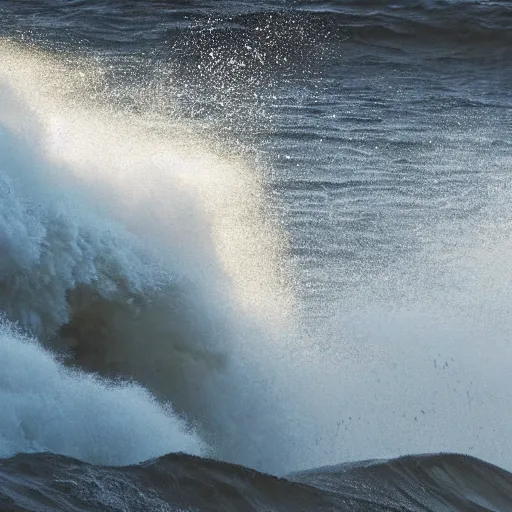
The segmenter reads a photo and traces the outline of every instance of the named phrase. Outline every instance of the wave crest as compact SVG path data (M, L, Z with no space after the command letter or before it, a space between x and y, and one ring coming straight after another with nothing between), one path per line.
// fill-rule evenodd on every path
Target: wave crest
M0 190L7 198L0 206L0 239L4 251L0 271L0 306L12 320L62 356L66 364L111 377L134 379L168 402L215 447L216 456L256 465L264 463L260 446L274 419L252 384L263 379L249 355L271 347L273 333L286 321L291 301L282 260L284 246L280 231L266 219L263 191L256 170L251 171L240 158L216 154L183 134L176 125L166 131L149 131L144 121L124 113L95 110L68 97L77 75L41 53L32 59L31 53L2 42L0 51L8 65L2 68L1 103L7 106L0 114ZM58 81L63 81L64 95L59 95ZM240 430L233 419L248 425Z

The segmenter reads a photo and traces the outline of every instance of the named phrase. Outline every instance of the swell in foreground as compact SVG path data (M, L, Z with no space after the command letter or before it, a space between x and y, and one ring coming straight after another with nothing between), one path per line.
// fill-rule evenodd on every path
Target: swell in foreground
M504 511L512 509L512 474L473 457L451 454L409 456L387 461L372 461L328 467L291 475L285 480L239 466L182 454L172 454L134 466L120 467L94 466L65 457L50 454L22 455L0 461L0 506L2 510L17 511L125 511L129 510L262 511L321 511L466 511Z

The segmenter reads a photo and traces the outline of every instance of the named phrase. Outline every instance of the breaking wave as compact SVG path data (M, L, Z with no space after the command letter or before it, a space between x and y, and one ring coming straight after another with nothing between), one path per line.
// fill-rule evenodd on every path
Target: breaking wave
M2 43L2 80L0 84L0 243L3 256L0 271L0 307L7 315L2 328L2 360L16 352L15 367L35 366L32 381L16 384L16 370L8 374L2 393L20 387L17 409L11 420L22 424L44 422L55 414L55 392L69 384L69 391L62 390L63 409L58 414L75 416L69 423L52 421L58 437L71 430L71 438L60 446L44 434L33 433L33 447L94 461L114 462L111 445L104 455L91 455L87 435L81 448L73 431L79 409L92 416L95 404L102 408L119 399L119 423L124 425L123 413L142 418L132 426L135 438L149 436L160 440L141 444L140 452L127 450L117 461L134 462L172 450L198 451L199 442L182 432L185 424L199 433L213 455L256 466L263 464L261 446L277 414L250 390L259 383L264 396L267 377L258 371L258 353L272 350L272 337L287 320L292 295L286 291L286 272L280 260L285 241L276 226L266 220L262 189L256 168L252 170L238 157L209 150L175 127L167 132L149 130L139 117L89 107L77 99L81 74L49 57ZM105 439L114 436L109 418L115 416L114 409L107 419L100 410L93 429L106 431ZM39 380L49 388L33 411L24 410L35 400ZM17 337L13 328L39 340L46 349ZM23 450L23 443L7 438L8 453ZM134 384L123 385L120 379L143 383L162 404ZM74 368L119 381L115 384L75 372ZM170 426L167 436L157 434L167 420ZM164 412L167 403L182 419ZM277 453L273 465L283 464L283 453ZM156 418L155 432L151 435L151 414ZM90 403L79 397L91 393ZM15 435L15 426L6 430Z
M135 384L125 384L108 381L73 369L65 368L35 341L28 339L4 322L0 328L0 343L3 369L0 375L0 401L2 405L2 414L0 420L0 457L5 458L17 453L46 452L62 453L98 464L125 464L143 460L165 453L180 450L198 454L202 453L204 446L197 436L173 412L170 407L162 407L146 390Z

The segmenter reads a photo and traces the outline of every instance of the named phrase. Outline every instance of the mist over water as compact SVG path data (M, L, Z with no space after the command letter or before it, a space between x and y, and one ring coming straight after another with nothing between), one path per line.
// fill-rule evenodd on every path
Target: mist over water
M247 125L257 119L275 138L259 136L264 159L242 151L236 133L228 136L224 125L185 116L183 104L199 93L199 86L176 97L176 105L153 83L138 84L136 99L129 85L113 80L107 58L69 57L6 42L0 43L0 248L0 306L6 316L1 328L0 360L10 361L0 373L0 396L11 412L0 420L0 457L20 452L52 451L95 463L121 465L182 450L278 473L345 461L422 452L465 452L512 469L512 453L503 441L511 435L511 418L508 412L510 337L510 158L501 132L503 113L492 119L475 106L472 117L457 101L476 101L481 87L468 72L469 92L461 99L449 90L451 64L439 64L447 76L440 86L432 77L398 72L408 57L370 44L348 48L334 71L331 53L326 53L327 76L317 76L313 63L304 75L296 76L296 67L278 61L288 80L286 91L266 90L247 110ZM221 29L212 21L193 50L207 60L206 75L227 58ZM236 89L218 87L206 92L209 101L225 99L227 107L215 102L214 117L235 104L234 126L242 126L240 104L229 99ZM452 104L454 114L446 117L428 102L432 92L418 86L420 78ZM264 67L244 36L236 35L228 43L242 43L237 63L252 58L252 72ZM362 72L339 93L339 75ZM374 76L385 61L392 70L387 81ZM276 40L289 42L291 36L283 29ZM250 85L257 89L270 82L261 78ZM206 53L210 32L217 46ZM257 127L246 130L258 142ZM287 52L274 50L277 61Z
M507 254L511 244L507 233L489 237L469 230L463 246L442 255L425 251L406 261L406 269L400 267L384 275L372 285L345 295L340 302L339 311L332 321L315 333L320 339L333 341L318 348L322 362L316 368L322 368L322 387L314 392L322 399L315 401L317 424L325 426L317 431L318 446L322 446L324 461L315 452L316 463L334 462L341 452L346 459L367 459L377 452L383 456L395 456L401 452L451 451L468 453L497 463L506 468L510 467L510 453L500 440L508 436L510 421L507 406L509 384L508 369L509 343L511 328L509 320L510 303L509 299L510 275ZM481 228L493 229L483 219Z
M409 230L398 257L386 258L378 270L371 266L361 265L359 272L351 264L345 277L331 260L327 265L310 271L315 278L329 272L328 291L334 298L328 314L313 290L312 309L320 318L306 323L309 342L316 348L318 361L309 366L315 369L304 379L319 385L311 395L322 398L310 402L318 428L314 436L317 448L312 457L316 464L334 463L342 456L344 460L372 459L375 453L391 457L401 453L440 452L467 452L510 469L511 454L501 441L508 436L510 421L507 407L510 385L508 370L511 331L509 290L511 285L509 254L511 241L508 172L511 160L490 148L484 148L476 159L465 141L448 134L455 142L450 149L447 143L443 152L449 163L461 150L466 153L457 160L470 172L483 175L467 177L466 201L474 206L474 213L438 216L427 211L421 220L415 219L408 208L400 209L402 194L386 199L397 203L392 221ZM404 241L403 232L390 232L385 243L393 244L395 236ZM375 209L378 199L371 204L362 206L361 211ZM335 198L339 191L326 189L325 194ZM455 197L448 205L456 209L459 198ZM478 135L492 137L484 126ZM373 246L360 248L371 254ZM332 234L339 226L325 228Z

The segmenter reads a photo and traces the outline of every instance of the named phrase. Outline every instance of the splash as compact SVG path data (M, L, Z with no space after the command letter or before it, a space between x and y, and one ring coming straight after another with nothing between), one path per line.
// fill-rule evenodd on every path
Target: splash
M0 104L1 228L0 305L9 317L63 357L66 365L105 375L131 377L172 407L207 444L206 454L275 472L363 458L386 457L415 452L462 451L510 467L511 454L499 440L509 437L511 420L507 412L510 321L510 275L506 256L510 251L509 189L490 197L488 210L470 223L458 218L427 233L416 255L410 254L367 284L340 291L332 321L300 333L293 323L294 303L286 261L286 237L267 217L262 173L243 159L195 136L191 123L147 110L143 116L123 108L122 87L103 87L103 65L83 60L72 67L56 57L2 43ZM141 88L140 95L151 95L154 90Z
M0 421L0 457L5 458L20 452L41 452L50 451L99 464L116 465L133 464L171 451L184 451L195 454L201 454L204 448L203 444L168 407L164 408L144 389L137 385L109 382L81 372L65 368L35 341L24 336L10 324L4 321L0 324L0 352L2 363L0 375L0 397L3 412Z
M281 465L285 459L286 442L270 462L261 449L280 416L267 395L273 393L261 368L261 353L272 350L273 339L289 317L292 302L283 261L284 239L278 228L267 219L261 177L243 159L204 147L176 122L167 128L116 108L111 96L91 105L86 99L101 72L91 62L77 66L78 71L41 52L28 51L4 42L0 48L2 58L0 96L0 165L2 172L1 239L2 249L0 305L7 315L48 347L60 353L67 365L108 376L135 379L172 406L210 444L214 456L253 465Z

